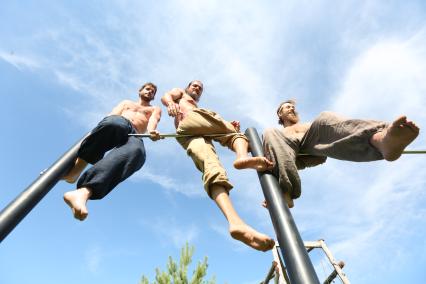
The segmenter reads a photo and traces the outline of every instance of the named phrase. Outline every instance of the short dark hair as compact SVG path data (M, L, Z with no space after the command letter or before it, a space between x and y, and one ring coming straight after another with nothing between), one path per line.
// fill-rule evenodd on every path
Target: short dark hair
M277 109L276 114L277 112L278 119L278 123L282 125L284 123L281 120L280 115L280 113L279 115L281 109L284 104L288 103L294 105L296 105L296 101L292 99L288 99L290 100L287 100L281 103Z
M146 86L150 86L154 88L155 92L154 90L154 95L155 95L157 91L157 87L154 83L148 82L146 83L140 87L139 92L143 90Z

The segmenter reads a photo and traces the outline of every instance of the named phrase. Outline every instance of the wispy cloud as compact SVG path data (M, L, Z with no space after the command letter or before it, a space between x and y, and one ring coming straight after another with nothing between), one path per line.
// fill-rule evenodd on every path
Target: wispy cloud
M16 54L13 52L9 52L1 51L0 49L0 59L12 65L21 71L27 69L31 71L32 71L40 67L40 64L35 59L30 57L31 56L21 55Z
M426 116L422 109L426 101L426 82L423 75L426 70L426 30L421 30L408 38L392 38L379 40L365 50L354 60L342 82L342 86L331 109L353 116L367 117L371 118L372 114L383 119L393 119L397 114L405 113L420 122L425 120Z
M85 257L86 263L86 265L90 272L94 274L98 273L102 264L103 254L102 249L98 246L97 245L89 248L86 253Z
M166 190L178 193L185 195L189 197L196 197L205 196L205 193L202 187L201 179L199 182L189 182L182 179L177 179L172 175L162 174L160 168L155 173L150 167L146 166L141 170L134 174L130 179L134 181L148 181L154 183L158 185L162 188Z
M178 222L173 218L158 218L147 223L144 219L141 223L143 226L147 227L157 234L159 238L163 244L172 244L174 247L179 249L182 248L185 243L192 243L198 238L200 229L194 224L185 224Z

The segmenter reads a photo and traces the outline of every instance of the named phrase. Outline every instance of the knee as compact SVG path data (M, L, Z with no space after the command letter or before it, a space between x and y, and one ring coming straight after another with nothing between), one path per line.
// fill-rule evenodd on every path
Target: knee
M338 121L339 120L339 116L335 113L330 111L324 111L319 114L319 115L315 120L313 123L314 124L321 125L325 125L332 124Z
M146 159L146 153L143 144L141 145L138 143L133 143L128 151L128 154L131 159L140 167L143 165ZM132 137L129 139L138 139Z
M325 117L334 116L335 114L333 112L329 111L322 111L321 113L320 111L319 117Z
M335 113L330 111L324 111L320 113L318 117L319 119L324 120L326 121L335 119L335 118L339 116Z

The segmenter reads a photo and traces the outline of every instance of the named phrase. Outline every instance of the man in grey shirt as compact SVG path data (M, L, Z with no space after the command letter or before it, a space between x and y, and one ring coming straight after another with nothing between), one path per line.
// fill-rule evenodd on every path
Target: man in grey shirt
M327 157L343 160L361 162L372 161L384 159L388 161L393 161L399 158L406 146L410 144L419 134L419 128L405 116L400 116L391 123L372 120L348 119L331 112L323 112L311 123L299 123L299 118L295 108L295 101L289 100L280 104L277 110L279 122L283 127L266 129L263 135L265 156L274 163L273 173L277 178L286 200L290 208L294 206L293 200L301 196L301 182L298 173L298 169L315 166L324 163Z

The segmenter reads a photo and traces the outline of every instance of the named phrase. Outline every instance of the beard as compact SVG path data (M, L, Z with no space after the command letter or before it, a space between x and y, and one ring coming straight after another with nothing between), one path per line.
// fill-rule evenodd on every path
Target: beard
M144 96L143 95L141 96L140 97L141 100L149 103L149 102L153 100L153 96L148 96L150 95Z
M291 112L286 114L280 119L284 122L287 121L293 124L295 124L299 122L299 117L297 113L295 113Z
M288 120L290 120L290 122L294 123L294 124L299 122L299 118L297 114L291 114L288 116Z
M187 90L186 89L186 93L197 102L198 102L200 95L199 95L194 91L190 92Z

